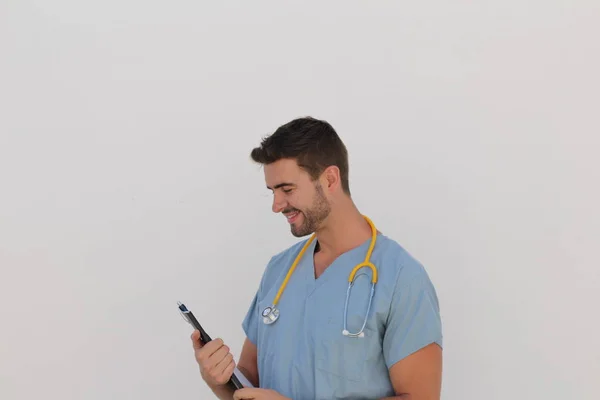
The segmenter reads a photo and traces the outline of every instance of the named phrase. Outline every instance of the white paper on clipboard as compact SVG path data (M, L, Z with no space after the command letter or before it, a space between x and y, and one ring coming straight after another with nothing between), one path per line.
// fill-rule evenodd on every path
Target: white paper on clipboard
M237 367L235 367L234 372L234 373L239 380L245 388L246 387L252 388L254 387L250 382Z

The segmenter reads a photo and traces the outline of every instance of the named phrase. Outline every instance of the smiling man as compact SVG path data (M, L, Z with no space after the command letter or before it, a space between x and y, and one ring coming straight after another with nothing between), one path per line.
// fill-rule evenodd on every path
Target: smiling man
M376 224L360 212L352 199L349 184L349 167L346 147L330 124L313 118L300 118L283 125L251 152L251 158L264 166L266 185L273 195L272 211L286 216L293 236L307 238L273 256L266 267L259 286L242 325L247 337L237 366L257 388L244 388L234 392L225 385L236 365L227 347L219 338L202 347L198 341L198 332L194 332L192 339L202 377L220 399L387 399L436 400L440 398L442 375L442 329L436 292L423 266L395 241L376 229ZM349 277L354 281L349 291Z

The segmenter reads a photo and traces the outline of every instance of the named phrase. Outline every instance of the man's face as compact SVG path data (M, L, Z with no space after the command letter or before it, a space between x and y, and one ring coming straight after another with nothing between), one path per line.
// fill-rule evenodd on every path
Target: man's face
M283 159L271 164L266 165L264 169L267 187L273 191L273 212L284 214L290 225L292 234L297 237L305 236L313 233L321 224L330 213L330 204L319 182L311 180L309 174L299 167L295 160Z

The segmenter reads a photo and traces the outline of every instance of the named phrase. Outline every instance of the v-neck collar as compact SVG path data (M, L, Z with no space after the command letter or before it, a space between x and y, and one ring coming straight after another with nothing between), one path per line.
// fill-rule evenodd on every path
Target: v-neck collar
M329 280L341 266L337 264L343 263L357 253L361 253L361 260L354 264L356 264L363 261L371 242L372 238L368 238L361 244L341 254L330 263L321 274L318 278L315 278L314 252L318 242L317 238L313 241L305 253L304 257L306 258L304 261L305 267L305 275L307 283L309 287L309 294L313 292ZM382 235L378 230L376 238L377 239L375 247L376 248L381 239ZM373 259L373 253L370 258Z

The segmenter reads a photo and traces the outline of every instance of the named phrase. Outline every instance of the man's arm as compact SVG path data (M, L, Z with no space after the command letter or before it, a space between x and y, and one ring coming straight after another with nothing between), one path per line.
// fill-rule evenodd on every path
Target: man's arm
M441 396L442 354L442 345L443 341L442 326L437 295L432 283L424 269L408 257L404 260L405 268L400 268L392 298L391 305L383 338L383 353L387 364L389 377L397 397L391 396L390 399L416 400L439 400Z
M257 362L257 347L247 338L246 338L243 345L240 357L238 363L237 367L244 375L253 385L255 387L259 387L258 363Z
M397 395L394 397L388 397L382 400L402 399L403 400L439 400L441 395L442 371L442 349L438 344L432 343L392 365L389 371L391 380L394 390Z

